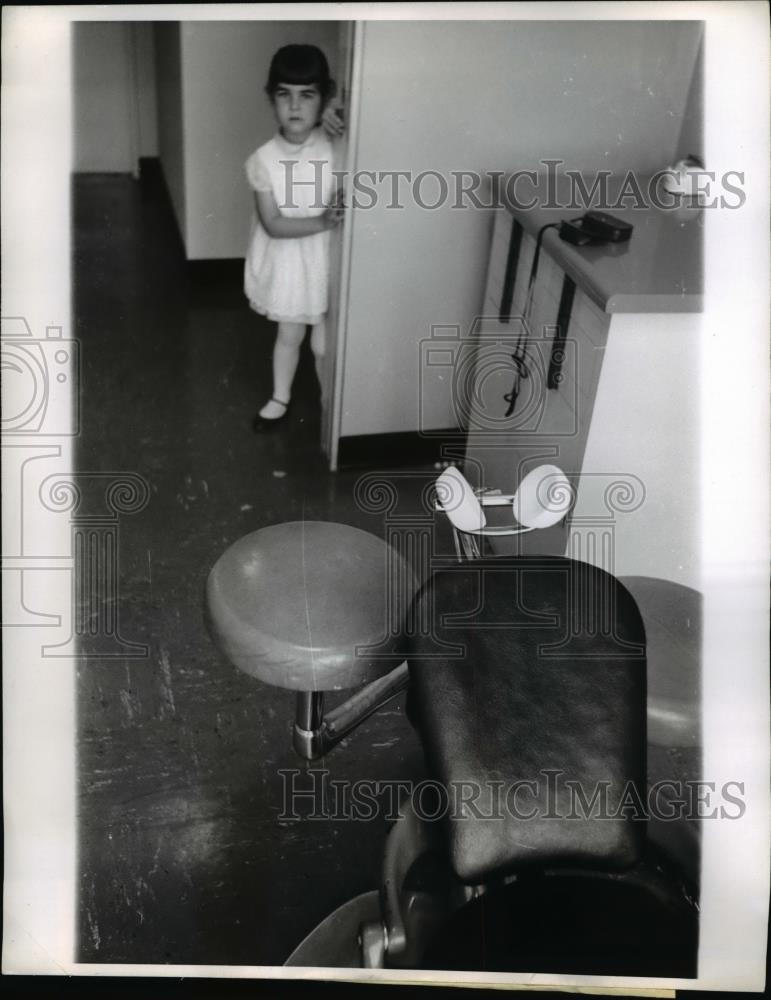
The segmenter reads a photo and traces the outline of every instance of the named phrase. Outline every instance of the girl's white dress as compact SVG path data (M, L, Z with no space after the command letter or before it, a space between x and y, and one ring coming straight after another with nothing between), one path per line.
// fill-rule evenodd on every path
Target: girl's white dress
M322 319L327 310L329 259L329 231L296 238L272 238L267 234L255 212L245 266L244 290L252 308L272 320L314 324ZM334 191L333 146L322 128L316 128L302 145L291 144L278 134L257 150L246 160L245 169L250 186L256 191L271 191L282 215L293 219L320 216L331 203Z

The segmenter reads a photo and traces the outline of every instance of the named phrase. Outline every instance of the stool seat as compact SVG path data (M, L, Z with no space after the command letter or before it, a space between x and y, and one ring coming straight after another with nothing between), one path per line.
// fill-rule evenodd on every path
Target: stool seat
M238 668L268 684L300 691L329 691L354 687L387 674L398 663L395 655L403 605L408 606L415 588L412 571L399 554L379 537L348 525L329 522L300 521L269 526L245 536L228 548L211 570L207 583L207 611L211 630L222 651Z

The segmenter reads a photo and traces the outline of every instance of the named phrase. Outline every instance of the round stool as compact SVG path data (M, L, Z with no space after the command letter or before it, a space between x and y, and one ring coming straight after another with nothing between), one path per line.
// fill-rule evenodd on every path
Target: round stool
M396 651L404 612L409 606L416 586L411 568L394 548L370 533L344 524L300 521L273 525L245 536L228 548L211 570L207 583L207 609L210 628L220 648L236 667L266 683L300 692L294 742L298 747L298 731L304 757L311 753L308 740L321 729L323 706L321 692L355 687L391 675L401 659ZM381 683L375 708L381 706L384 692L391 697L406 684L407 672L404 665L396 690Z
M647 644L648 682L648 743L663 747L699 747L701 743L701 664L702 600L700 592L668 580L644 577L620 577L621 581L636 600L645 625Z
M669 817L679 816L680 800L689 797L689 783L702 779L701 681L702 597L698 591L667 580L644 577L621 577L621 581L637 602L646 629L648 680L647 709L647 767L649 788L659 787L655 802L658 812L652 814L648 824L648 838L677 862L693 887L699 884L701 842L700 823L696 815L681 816L676 823Z

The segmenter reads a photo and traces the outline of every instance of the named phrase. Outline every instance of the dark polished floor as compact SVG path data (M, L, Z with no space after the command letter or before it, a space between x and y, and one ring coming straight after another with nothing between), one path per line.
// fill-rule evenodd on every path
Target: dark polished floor
M272 326L248 310L237 279L192 283L186 275L174 226L164 199L127 177L92 175L77 178L75 192L76 336L81 340L83 429L77 461L79 471L136 472L150 484L147 508L121 518L119 533L119 616L122 639L149 647L146 658L89 659L81 665L79 686L81 962L281 964L306 933L335 907L359 892L377 888L386 820L281 822L282 769L302 768L291 748L292 693L262 685L225 662L212 645L203 621L203 588L208 571L227 546L249 531L286 520L338 520L384 535L383 516L362 511L353 498L358 472L331 474L321 453L318 391L309 351L301 359L291 426L271 436L255 438L249 423L258 401L269 395ZM423 756L397 701L369 721L323 763L337 779L366 776L376 780L421 777Z

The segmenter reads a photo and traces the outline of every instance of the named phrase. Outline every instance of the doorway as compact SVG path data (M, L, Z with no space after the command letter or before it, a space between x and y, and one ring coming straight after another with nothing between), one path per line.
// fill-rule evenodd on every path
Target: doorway
M336 170L350 171L355 104L353 65L357 34L354 21L237 21L137 22L121 21L73 23L75 155L74 168L77 174L127 174L136 179L147 169L160 176L176 222L186 263L197 268L215 261L220 269L229 267L237 282L250 236L253 207L251 193L245 181L243 165L250 153L269 139L275 130L275 121L264 91L270 57L283 45L300 42L316 45L326 53L348 128L336 147ZM334 471L341 410L342 350L338 350L339 329L345 324L348 261L350 256L350 219L332 234L330 291L320 445Z

